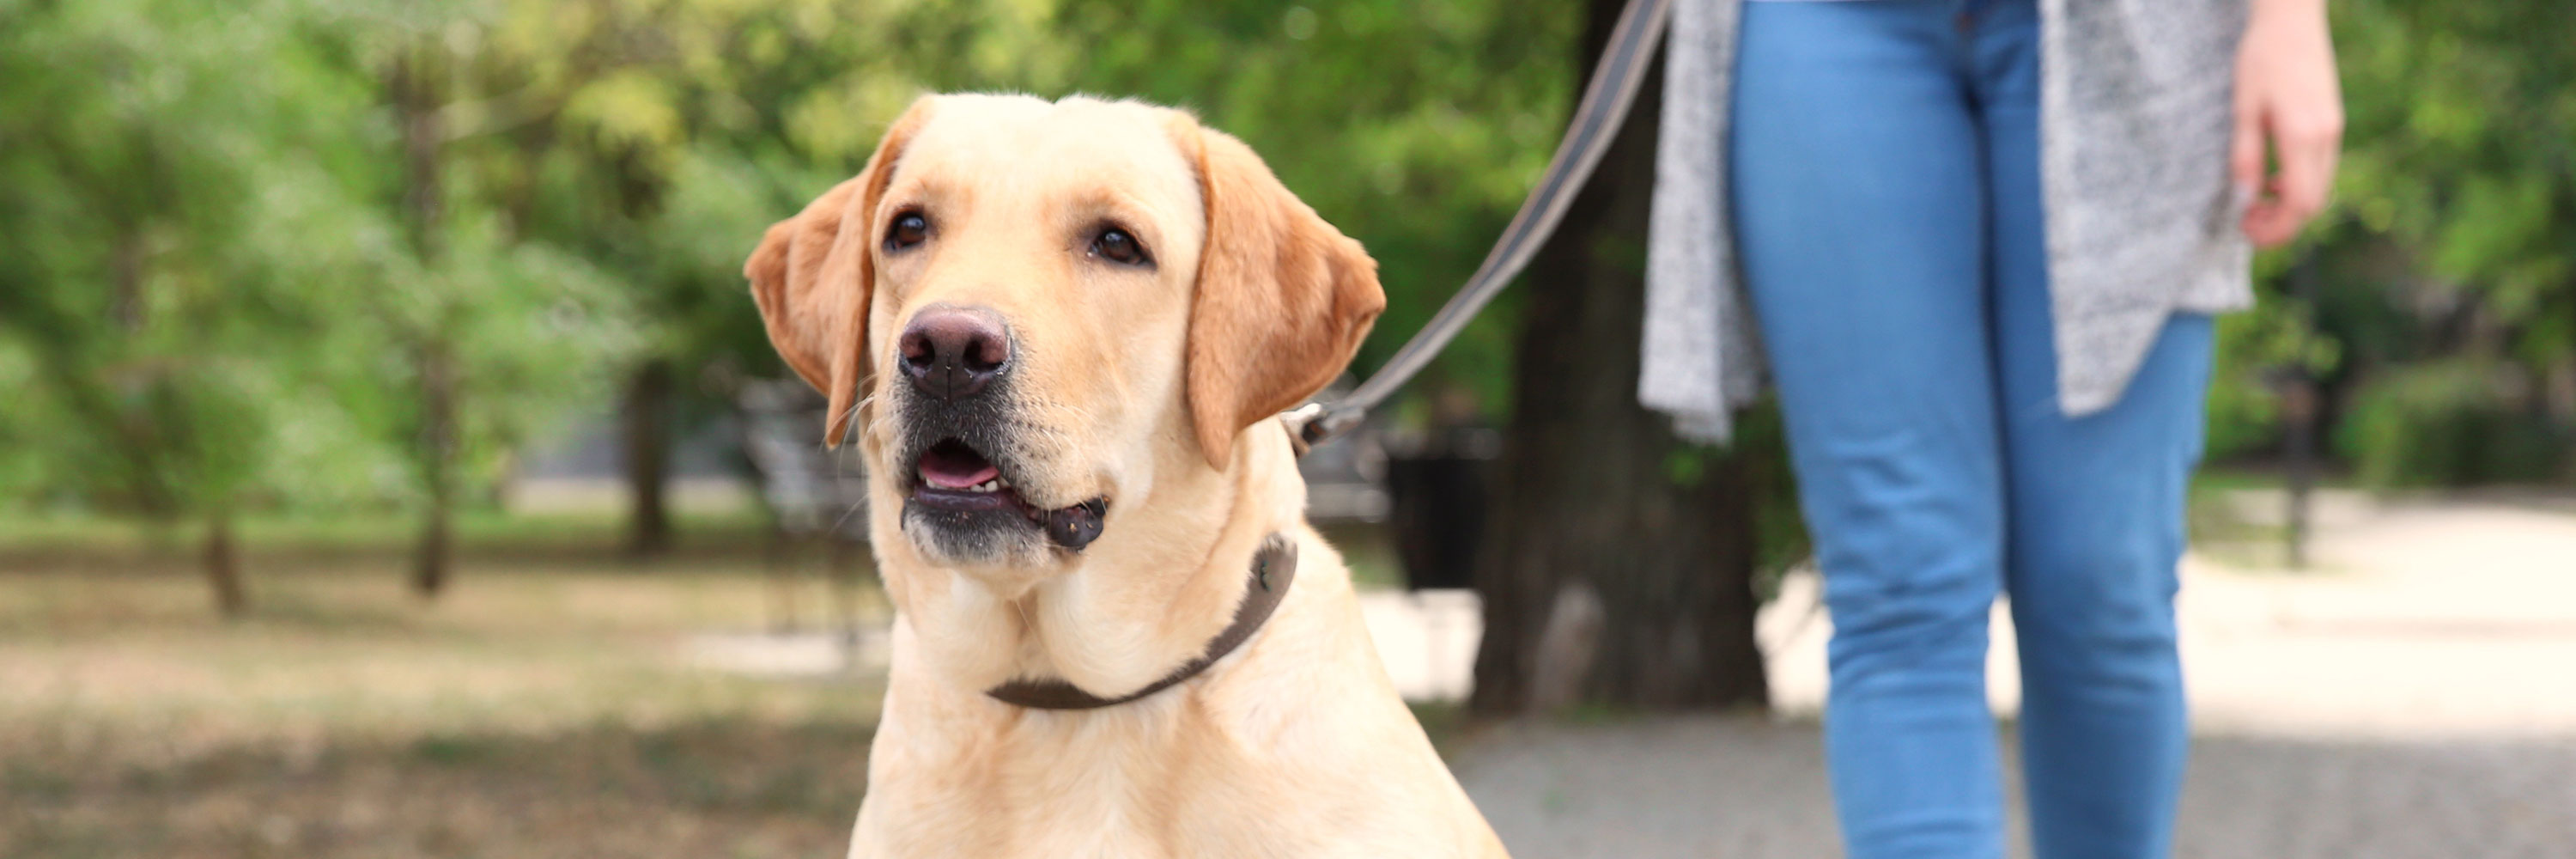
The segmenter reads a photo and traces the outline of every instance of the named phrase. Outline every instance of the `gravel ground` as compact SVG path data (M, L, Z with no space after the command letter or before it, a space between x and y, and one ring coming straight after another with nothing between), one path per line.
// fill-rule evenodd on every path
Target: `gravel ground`
M1710 716L1571 726L1519 726L1499 729L1467 743L1455 770L1518 859L1701 857L1809 859L1839 855L1815 724L1748 717ZM2576 739L2337 742L2225 736L2198 738L2179 819L2176 856L2197 859L2563 859L2576 855Z
M2190 859L2569 859L2576 856L2576 542L2576 516L2563 505L2516 503L2375 504L2344 496L2319 524L2316 570L2292 572L2197 556L2185 565L2183 649L2194 702L2195 750L2179 816L2176 855ZM1802 618L1814 587L1796 580L1762 620L1780 718L1721 716L1499 727L1453 743L1452 766L1519 859L1598 857L1827 857L1839 855L1814 716L1823 698L1824 618ZM2009 624L1999 614L1992 670L1995 709L2008 716L2016 707Z

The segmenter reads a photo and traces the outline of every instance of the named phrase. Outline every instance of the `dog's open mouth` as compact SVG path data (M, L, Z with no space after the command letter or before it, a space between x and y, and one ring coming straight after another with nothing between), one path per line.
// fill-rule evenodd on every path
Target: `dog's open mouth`
M916 485L910 500L925 507L958 513L1011 513L1044 529L1053 542L1077 551L1100 535L1107 507L1106 498L1095 498L1065 507L1043 510L1024 498L1001 467L961 439L946 438L935 443L921 453L916 470Z
M966 443L953 438L940 441L923 452L917 468L918 485L913 498L928 506L959 511L1015 510L1034 521L1041 518L1041 512L1030 506L995 464Z

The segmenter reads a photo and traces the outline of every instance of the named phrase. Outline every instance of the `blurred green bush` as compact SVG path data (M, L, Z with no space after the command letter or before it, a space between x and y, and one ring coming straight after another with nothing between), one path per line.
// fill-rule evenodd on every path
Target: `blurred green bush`
M2210 401L2212 457L2261 464L2280 452L2282 383L2303 372L2319 384L2321 425L2315 432L2353 476L2370 485L2394 487L2569 483L2576 475L2567 447L2576 440L2576 32L2562 4L2542 0L2465 4L2421 0L2343 0L2332 7L2348 117L2345 157L2331 209L2298 245L2268 255L2258 264L2260 307L2222 321L2218 369ZM2311 262L2319 280L2311 297L2291 288L2290 274L2300 260Z
M2388 371L2359 390L2337 441L2361 482L2376 487L2452 487L2494 483L2531 483L2564 473L2569 461L2569 444L2540 417L2530 412L2518 390L2528 386L2515 365L2471 357L2451 357Z

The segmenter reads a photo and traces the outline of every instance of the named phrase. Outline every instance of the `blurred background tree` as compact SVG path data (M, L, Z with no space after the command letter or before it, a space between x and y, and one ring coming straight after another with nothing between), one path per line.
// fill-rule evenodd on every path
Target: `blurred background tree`
M1472 707L1489 715L1548 711L1584 703L1661 710L1766 703L1764 667L1753 633L1759 530L1754 523L1765 493L1750 477L1780 459L1775 437L1750 432L1731 450L1693 450L1673 436L1668 418L1639 406L1634 393L1642 355L1633 344L1644 319L1643 280L1647 214L1654 189L1659 64L1590 183L1569 209L1564 224L1534 258L1528 276L1513 402L1491 511L1495 522L1478 574L1486 631L1477 655ZM1625 3L1619 0L1586 3L1585 35L1568 79L1577 88L1604 50Z
M218 9L200 4L103 2L0 6L0 129L0 181L11 189L0 201L0 356L13 398L4 415L17 467L7 496L16 504L73 504L142 519L162 531L189 520L203 529L203 563L221 610L238 614L247 598L232 546L232 514L243 506L368 495L376 459L354 411L316 403L362 404L371 392L367 336L354 326L346 297L392 256L385 222L363 199L371 168L364 151L366 96L295 28L297 10L277 2Z
M461 487L490 485L508 452L552 420L624 338L623 298L579 256L508 239L485 208L446 205L434 146L422 147L414 102L444 45L396 35L426 28L341 7L287 1L223 5L116 0L112 2L2 6L0 111L8 120L0 167L14 191L0 207L0 323L29 397L7 417L19 445L10 501L132 515L163 528L190 519L202 524L205 564L219 607L238 613L245 595L231 546L231 520L243 509L329 510L370 504L418 509L424 522L415 582L427 594L444 580L447 517ZM377 61L405 85L378 89Z

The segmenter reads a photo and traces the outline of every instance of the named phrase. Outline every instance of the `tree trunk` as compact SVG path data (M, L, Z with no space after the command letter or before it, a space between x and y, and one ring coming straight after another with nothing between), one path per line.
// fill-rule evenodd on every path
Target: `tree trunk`
M427 499L414 556L412 585L422 599L434 599L445 587L451 562L451 523L455 486L457 370L440 320L434 318L426 322L430 330L414 332L413 358L419 385L419 423L414 454ZM396 64L389 88L399 116L403 138L405 178L403 206L408 237L424 269L436 269L444 249L440 233L443 204L440 150L444 132L440 119L437 52L443 49L433 40L425 37L409 47Z
M670 461L670 408L674 371L670 361L658 358L645 361L632 375L623 405L623 441L624 471L629 486L631 506L627 545L630 555L641 558L658 555L668 548L672 538L665 494Z
M1742 453L1692 449L1676 440L1665 417L1641 408L1635 400L1643 294L1642 271L1661 71L1657 69L1591 182L1573 203L1560 230L1532 261L1516 375L1516 395L1478 576L1486 620L1470 708L1489 715L1540 712L1580 703L1651 709L1683 709L1766 703L1764 664L1753 637L1756 536ZM1621 9L1620 0L1591 0L1583 71L1588 73Z
M247 593L240 574L238 554L234 542L230 515L220 511L209 514L201 554L202 565L212 589L216 607L223 617L229 619L241 617L247 611Z
M441 48L431 38L424 38L408 48L395 65L389 87L400 122L403 143L405 182L402 202L408 238L425 265L437 259L443 249L438 227L443 211L439 153L445 132L440 115L442 97L436 81L438 65L431 56Z
M456 381L453 361L443 343L435 343L420 351L417 361L421 391L421 428L416 455L427 498L415 551L412 581L415 592L424 600L435 599L445 587L451 566L452 518L455 491L456 405Z

